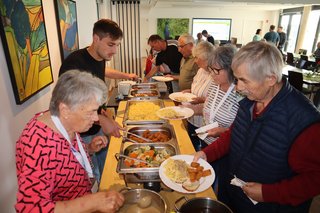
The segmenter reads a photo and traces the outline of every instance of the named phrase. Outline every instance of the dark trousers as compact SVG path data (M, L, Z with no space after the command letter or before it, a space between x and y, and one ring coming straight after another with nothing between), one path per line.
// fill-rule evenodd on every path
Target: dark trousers
M201 139L196 135L194 136L191 135L194 134L195 134L195 129L199 128L197 127L192 124L188 122L188 133L193 145L195 150L198 151L199 151L207 146L207 144Z

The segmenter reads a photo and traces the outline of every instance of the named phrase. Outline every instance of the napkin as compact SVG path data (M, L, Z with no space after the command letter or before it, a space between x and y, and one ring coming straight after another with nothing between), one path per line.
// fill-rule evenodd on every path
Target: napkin
M241 188L246 184L246 182L238 178L234 175L234 177L231 181L230 184L237 186ZM254 200L247 196L251 201L255 206L258 202Z
M207 137L208 134L207 131L213 128L215 128L219 126L217 122L214 122L214 123L204 126L201 127L195 130L196 133L198 133L198 137L203 140Z

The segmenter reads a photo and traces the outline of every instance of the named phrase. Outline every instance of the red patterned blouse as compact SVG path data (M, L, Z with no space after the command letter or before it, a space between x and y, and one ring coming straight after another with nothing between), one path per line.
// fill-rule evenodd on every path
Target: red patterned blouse
M62 201L74 199L82 196L91 192L91 183L86 171L77 160L71 151L68 141L59 133L55 132L45 124L36 119L42 114L37 114L26 126L16 144L16 166L18 182L17 203L15 206L17 212L54 212L55 201ZM78 150L77 141L72 141L74 147Z

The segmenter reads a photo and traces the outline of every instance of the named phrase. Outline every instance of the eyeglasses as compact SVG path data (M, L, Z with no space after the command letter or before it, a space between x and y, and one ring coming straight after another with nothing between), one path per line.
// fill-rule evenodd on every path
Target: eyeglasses
M178 48L182 48L189 44L190 44L190 42L183 45L177 45Z
M209 66L208 67L208 71L212 72L217 75L219 75L220 71L224 69L225 68L216 69L218 68L213 68Z

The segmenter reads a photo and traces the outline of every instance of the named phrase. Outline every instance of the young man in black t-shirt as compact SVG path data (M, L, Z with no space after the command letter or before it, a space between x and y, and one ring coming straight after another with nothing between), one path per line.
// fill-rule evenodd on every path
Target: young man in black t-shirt
M213 44L214 45L215 45L214 38L212 35L208 34L207 30L203 30L202 33L203 36L206 37L207 41Z
M120 45L123 34L119 26L111 20L105 19L101 19L94 24L93 31L93 40L90 46L76 51L72 53L63 61L59 71L59 76L69 70L76 69L91 73L104 81L105 77L115 79L133 79L137 80L138 76L134 74L124 73L114 69L106 68L105 61L110 61L115 53L116 54L118 46ZM85 142L89 143L92 139L94 137L98 135L111 135L116 137L120 137L120 125L111 118L103 111L99 115L99 124L95 124L86 132L81 135ZM95 168L94 172L98 181L100 180L100 176L102 173L106 156L107 148L100 150L100 152L96 153L92 160L96 168Z

